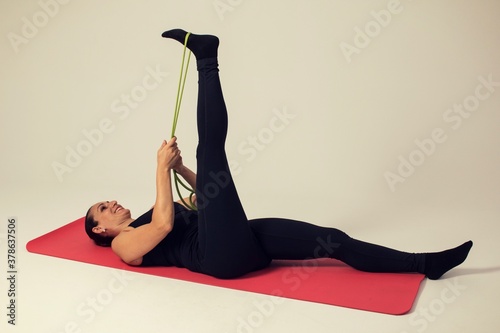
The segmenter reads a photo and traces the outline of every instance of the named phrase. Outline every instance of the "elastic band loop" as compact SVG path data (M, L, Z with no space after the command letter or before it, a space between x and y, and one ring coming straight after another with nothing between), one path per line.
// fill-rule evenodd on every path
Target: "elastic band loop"
M184 67L185 59L187 48L187 42L190 34L189 31L186 35L184 43L184 48L181 66L180 75L178 86L174 116L171 133L171 137L172 139L175 135L182 99L191 55L191 52L189 52L187 60L185 70ZM193 196L195 195L195 191L190 187L183 183L175 170L174 173L174 181L176 190L179 197L181 201L185 206L189 207L194 210L197 210L197 208L193 201ZM189 203L186 203L184 199L180 190L180 186L190 192L189 199Z

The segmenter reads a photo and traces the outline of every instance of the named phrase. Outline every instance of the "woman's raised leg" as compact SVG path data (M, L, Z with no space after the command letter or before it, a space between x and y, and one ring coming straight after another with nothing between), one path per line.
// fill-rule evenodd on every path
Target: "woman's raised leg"
M219 41L217 37L208 35L193 35L189 36L187 47L194 53L197 60L198 80L198 91L197 120L199 141L197 149L197 174L196 187L199 227L199 248L201 255L202 268L206 273L219 277L227 278L235 277L266 266L270 261L259 245L250 227L231 175L225 151L225 143L228 125L228 117L219 76L217 53ZM184 43L186 32L179 29L164 32L163 37L172 38Z

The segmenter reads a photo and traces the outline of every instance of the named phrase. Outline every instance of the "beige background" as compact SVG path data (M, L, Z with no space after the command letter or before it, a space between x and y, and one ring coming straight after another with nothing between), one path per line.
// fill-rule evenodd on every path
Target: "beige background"
M75 319L83 331L108 327L112 322L126 332L144 324L145 314L129 319L138 302L157 319L149 322L153 330L220 332L237 330L237 317L245 318L253 311L252 300L259 296L229 292L140 276L89 324L73 313L80 302L103 287L111 276L108 270L33 256L23 251L25 242L77 218L95 201L116 199L139 215L154 202L154 173L157 147L170 133L182 51L180 44L160 38L162 31L179 26L197 33L211 33L220 36L220 69L230 120L227 149L239 191L249 217L282 216L340 228L357 237L412 251L438 250L471 238L476 241L475 254L466 264L468 268L494 267L498 261L498 245L491 237L498 232L500 188L499 122L500 92L500 4L496 1L246 1L242 0L152 1L67 1L1 1L0 127L2 160L0 167L1 219L18 216L22 269L20 322L27 327L37 324L44 331L62 331L66 322ZM406 317L394 318L298 302L287 302L254 331L322 330L339 324L343 332L357 332L367 319L374 331L413 332L423 328ZM483 331L500 323L476 303L499 294L494 273L461 276L469 292L424 328L426 332L441 332L459 322L459 327ZM196 74L194 61L190 68L177 134L186 164L195 166L196 130ZM427 283L414 311L425 308L447 285ZM156 299L158 290L174 286L185 292L160 296L175 300L173 304ZM52 288L37 288L37 276L60 291L56 295ZM69 275L63 280L49 280L55 270ZM145 284L157 287L138 299ZM189 313L201 314L198 321L183 319ZM172 318L163 323L161 315L171 312ZM74 150L80 157L67 157Z

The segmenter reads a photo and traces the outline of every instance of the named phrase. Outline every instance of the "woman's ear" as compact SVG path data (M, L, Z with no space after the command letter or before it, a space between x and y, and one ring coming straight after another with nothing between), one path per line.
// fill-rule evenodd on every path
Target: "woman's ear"
M100 234L106 232L106 229L102 227L98 226L92 228L92 232L97 233L95 234Z

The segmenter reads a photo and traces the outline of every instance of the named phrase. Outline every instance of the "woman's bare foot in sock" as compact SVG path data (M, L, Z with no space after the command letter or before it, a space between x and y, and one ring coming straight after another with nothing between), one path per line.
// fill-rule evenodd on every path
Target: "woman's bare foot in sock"
M465 243L455 248L440 252L432 253L425 253L425 270L424 274L430 279L434 280L438 279L445 273L451 269L459 265L464 262L467 257L470 250L473 244L472 240Z
M210 35L197 35L191 33L188 38L187 47L192 51L196 58L198 60L206 58L216 58L219 44L219 40L216 36ZM165 38L170 38L176 40L182 44L184 44L187 32L181 29L172 29L174 30L165 31L161 36Z

